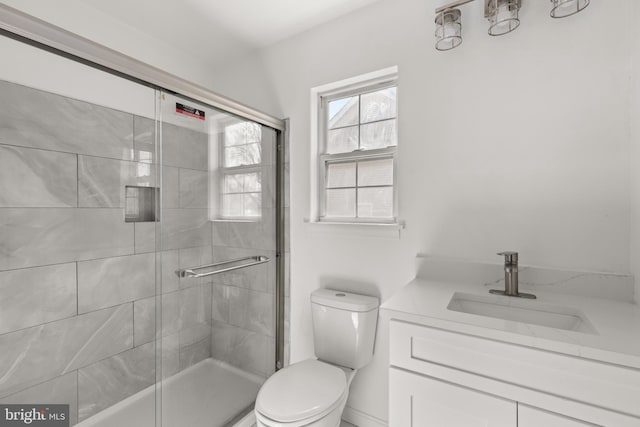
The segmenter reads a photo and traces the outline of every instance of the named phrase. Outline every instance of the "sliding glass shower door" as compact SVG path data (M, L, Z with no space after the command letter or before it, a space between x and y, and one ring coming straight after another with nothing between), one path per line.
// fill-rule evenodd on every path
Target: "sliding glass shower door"
M231 425L250 411L261 383L276 369L276 304L284 298L282 287L276 287L277 261L276 228L281 219L276 198L277 132L271 128L109 73L1 36L0 47L9 56L22 58L0 69L0 230L0 411L62 411L69 426L92 427L209 427ZM26 73L19 64L51 73Z
M156 152L160 165L160 208L156 236L161 273L156 318L160 338L158 362L161 374L158 391L162 425L166 427L197 426L224 426L250 412L260 385L275 370L276 240L276 131L261 125L172 94L160 93L158 101L157 143Z

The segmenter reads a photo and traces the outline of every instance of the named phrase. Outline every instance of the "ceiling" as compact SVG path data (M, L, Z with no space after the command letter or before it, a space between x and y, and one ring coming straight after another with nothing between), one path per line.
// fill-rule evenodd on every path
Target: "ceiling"
M181 49L189 52L213 64L218 64L260 48L270 45L321 24L373 3L379 0L198 0L83 0L84 4L94 8L145 33Z

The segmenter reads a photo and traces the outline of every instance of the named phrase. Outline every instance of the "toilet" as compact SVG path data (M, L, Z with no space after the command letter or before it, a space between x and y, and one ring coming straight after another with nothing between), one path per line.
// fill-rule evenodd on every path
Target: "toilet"
M376 297L325 289L318 289L311 294L311 300L315 353L317 359L308 359L291 365L275 373L262 386L256 399L255 410L257 427L338 427L348 397L350 385L358 369L367 365L372 360L377 322L379 301Z

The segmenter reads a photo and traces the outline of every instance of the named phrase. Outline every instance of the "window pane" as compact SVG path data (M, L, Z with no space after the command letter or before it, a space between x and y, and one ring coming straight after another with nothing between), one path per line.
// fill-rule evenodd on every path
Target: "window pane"
M230 194L228 195L223 195L222 202L223 200L223 216L228 217L239 217L243 216L243 194Z
M225 175L224 178L223 193L239 193L243 191L244 174L231 174L229 175Z
M244 163L246 155L246 146L235 146L233 147L227 147L224 149L225 155L225 167L233 167L242 165Z
M328 189L326 192L326 217L355 217L355 189Z
M388 146L393 146L397 145L396 123L396 119L362 125L361 128L361 148L368 149L384 148Z
M244 183L244 192L257 192L261 191L261 173L249 173L244 175L245 178Z
M358 163L358 186L368 186L389 185L393 185L393 159L382 159L380 160L376 160L362 161Z
M261 163L261 147L260 143L251 143L246 146L246 155L245 164L249 165Z
M346 126L354 125L358 125L359 103L359 97L357 96L335 100L328 103L328 127L329 129Z
M379 188L358 188L358 217L365 218L391 218L393 215L393 187L383 187Z
M327 144L327 153L332 154L350 152L358 148L358 126L338 129L328 131Z
M224 142L225 142L224 146L231 146L245 144L246 140L245 133L246 135L246 126L244 122L231 125L225 126L224 130L225 134Z
M364 94L361 97L361 106L360 123L364 123L397 117L396 116L396 88L393 87L370 93Z
M261 142L262 137L262 133L260 125L256 123L251 122L247 122L245 130L246 134L246 140L245 138L246 143L253 143L257 142L257 143Z
M327 179L326 186L327 188L344 187L355 187L356 183L356 162L350 163L343 163L327 164Z
M244 199L244 216L251 217L257 217L261 216L261 193L249 193L243 195Z

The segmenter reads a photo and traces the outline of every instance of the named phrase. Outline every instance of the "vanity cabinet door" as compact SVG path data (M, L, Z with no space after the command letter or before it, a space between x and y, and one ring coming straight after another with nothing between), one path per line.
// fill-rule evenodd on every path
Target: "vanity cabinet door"
M424 376L407 372L399 369L390 368L390 402L389 425L395 427L517 427L517 406L515 402Z
M587 422L578 420L573 418L566 417L562 415L546 411L536 408L521 404L518 404L518 427L591 427L597 426Z

